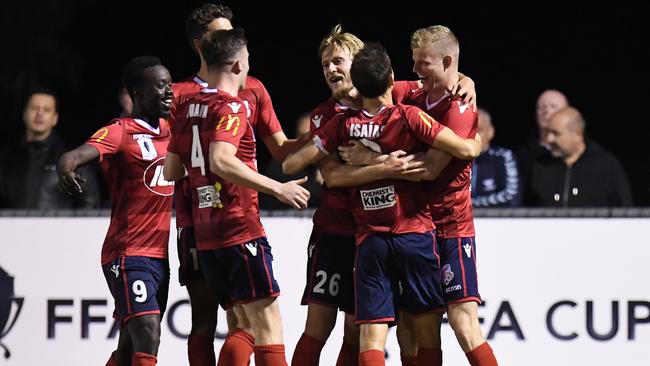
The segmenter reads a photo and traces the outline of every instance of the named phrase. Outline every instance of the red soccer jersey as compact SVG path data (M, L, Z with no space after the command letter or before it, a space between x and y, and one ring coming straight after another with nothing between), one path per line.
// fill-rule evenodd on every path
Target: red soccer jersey
M274 134L283 130L274 111L270 95L260 80L248 75L245 89L239 92L238 96L242 99L246 109L247 119L260 128L254 132L263 138ZM189 180L182 180L177 183L175 192L176 204L177 227L183 227L192 226L192 208L191 204L192 200L190 193ZM174 92L174 100L171 113L173 121L175 119L177 106L183 103L199 93L202 89L207 88L208 84L197 76L194 76L178 83L174 83L172 87Z
M255 139L254 132L257 126L249 122L246 117L247 112L243 101L224 92L205 89L179 106L172 141L168 150L179 155L188 171L192 190L192 203L195 235L198 250L209 250L222 248L243 243L265 236L259 216L258 198L257 191L230 182L210 172L209 146L212 141L222 141L230 143L237 147L236 157L256 172L255 153ZM264 126L263 130L268 130L271 126Z
M326 233L338 235L351 236L355 234L355 228L354 219L350 210L350 194L348 188L328 188L324 182L321 189L321 202L319 206L316 210L313 219L315 230ZM348 107L338 103L334 98L330 98L316 107L310 114L310 134L329 123L336 123L332 119L335 115L346 111Z
M471 197L471 178L472 162L455 158L452 158L436 180L429 182L430 192L434 193L431 197L431 213L436 227L437 235L442 238L466 237L475 235ZM459 136L467 138L474 137L478 128L478 116L472 107L453 99L448 94L433 103L427 103L427 92L421 89L405 93L405 99L404 103L414 105L423 109L443 125L449 128Z
M170 136L169 128L167 122L161 119L159 129L153 130L144 121L128 118L114 119L112 124L98 130L86 143L96 148L100 154L100 162L112 199L112 208L110 225L102 248L101 263L107 264L119 256L143 256L157 258L167 258L173 189L173 183L163 179L162 170Z
M339 145L347 144L351 140L358 140L376 152L387 153L396 150L403 150L409 153L426 151L432 144L442 126L418 108L412 106L396 105L383 108L377 115L373 116L364 111L351 110L339 115L315 132L314 141L317 146L328 153L336 153ZM414 233L422 233L432 230L433 226L427 203L421 199L420 193L422 184L403 180L381 180L350 189L351 209L357 226L356 241L358 245L372 233L387 232L395 234Z

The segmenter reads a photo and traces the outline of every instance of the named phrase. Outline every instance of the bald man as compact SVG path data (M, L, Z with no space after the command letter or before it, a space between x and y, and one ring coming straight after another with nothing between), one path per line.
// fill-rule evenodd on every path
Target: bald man
M555 207L613 207L632 206L632 200L626 175L619 161L611 154L605 151L601 146L585 137L585 120L580 112L575 108L567 106L552 114L544 131L544 143L548 146L550 154L536 158L531 168L531 175L526 192L527 202L534 206Z
M539 138L539 144L549 149L545 141L545 129L548 125L549 120L552 115L559 110L568 106L569 106L568 100L562 92L554 89L547 89L538 97L536 107L536 115Z
M481 154L474 162L472 170L472 203L474 207L518 207L521 203L521 193L518 166L515 156L512 150L491 144L495 132L490 113L483 108L479 108L478 128L483 144L483 150Z

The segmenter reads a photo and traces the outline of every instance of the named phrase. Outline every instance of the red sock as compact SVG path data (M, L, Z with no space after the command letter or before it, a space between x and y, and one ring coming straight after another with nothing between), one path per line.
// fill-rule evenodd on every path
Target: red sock
M119 366L119 364L117 360L116 354L115 350L111 355L109 359L106 364L106 366Z
M141 352L135 352L133 356L131 365L134 366L155 366L157 362L157 360L156 356L149 354Z
M270 345L262 345L254 347L255 359L255 366L288 366L285 355L285 348L284 344L274 344Z
M359 366L359 349L351 345L344 341L343 341L339 355L337 361L336 366Z
M417 361L412 365L419 366L442 366L442 349L435 349L420 347L418 349L417 358L416 356Z
M471 351L466 353L466 356L472 366L498 366L498 364L493 352L493 351L487 342L483 343Z
M188 357L190 366L212 366L216 365L214 347L214 337L203 335L190 334L188 341Z
M294 351L291 363L292 366L318 366L321 352L325 344L326 343L304 333L303 333Z
M385 366L385 359L383 351L375 350L366 350L368 351L361 352L359 356L359 366Z
M413 356L401 355L401 360L402 366L416 366L417 358L417 356Z
M236 329L229 333L221 349L217 366L246 366L250 364L250 359L254 349L254 344L255 340L253 336L242 329Z

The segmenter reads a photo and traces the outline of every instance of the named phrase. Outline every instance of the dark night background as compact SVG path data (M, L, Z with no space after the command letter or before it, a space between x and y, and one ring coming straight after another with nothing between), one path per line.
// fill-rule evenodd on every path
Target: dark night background
M265 83L287 135L292 136L295 118L328 97L316 52L321 38L338 22L365 41L381 41L391 54L397 78L412 79L409 37L414 29L436 24L448 25L461 41L460 71L475 79L480 105L491 112L497 132L495 143L516 149L535 131L535 100L546 87L562 90L586 118L588 134L622 160L633 190L636 205L650 205L650 159L644 141L648 134L646 105L649 97L647 67L648 22L645 9L624 6L619 2L603 7L542 3L517 3L521 8L495 8L493 4L445 3L434 2L374 5L345 2L324 2L283 4L227 1L235 13L234 24L248 30L251 73ZM0 129L0 144L22 135L21 113L26 92L37 84L53 87L59 97L59 131L71 145L76 146L120 111L116 97L123 65L134 56L148 54L159 56L177 81L198 70L198 63L185 41L183 22L190 10L202 1L178 1L171 3L147 1L13 0L0 3L0 107L4 114ZM262 154L260 165L268 158Z

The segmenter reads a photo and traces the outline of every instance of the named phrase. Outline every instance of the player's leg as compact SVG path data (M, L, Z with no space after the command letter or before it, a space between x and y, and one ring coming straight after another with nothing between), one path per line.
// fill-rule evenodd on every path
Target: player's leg
M385 342L388 332L388 324L394 322L396 318L395 300L394 261L392 253L392 235L377 234L369 237L362 244L357 247L357 254L355 262L355 281L356 323L360 325L360 343L359 366L385 366L384 353Z
M348 313L346 311L344 325L344 337L337 361L336 366L355 366L359 365L359 328L355 323L354 312Z
M440 285L440 258L438 254L434 234L429 232L421 234L406 234L395 237L397 262L401 264L399 268L400 275L401 295L399 300L400 308L410 315L405 317L404 325L414 334L417 341L417 358L416 365L442 365L442 359L440 332L440 325L445 306Z
M179 281L181 285L186 287L190 299L191 311L191 329L188 341L188 358L190 366L214 366L216 362L214 347L214 336L216 331L218 303L208 286L201 271L193 227L178 228L177 247L179 262Z
M344 236L324 234L314 230L311 235L308 246L307 278L302 301L302 305L308 305L308 313L304 331L295 349L292 360L292 366L315 366L319 364L320 353L336 323L338 309L354 313L353 295L353 270L355 249L354 238L350 236Z
M482 334L478 317L478 304L481 300L478 289L476 266L476 250L474 237L441 239L442 271L442 282L446 300L448 304L448 317L449 323L455 334L459 344L465 353L472 366L491 366L498 364L491 348Z
M416 360L418 348L415 325L413 317L409 314L403 311L399 311L399 317L396 329L396 333L398 344L400 348L400 355L402 366L412 366L416 365Z
M229 332L222 346L217 365L220 366L243 365L248 365L251 357L254 351L254 345L255 341L254 332L249 322L241 305L234 305L226 310Z
M126 326L130 335L133 346L133 354L132 365L143 366L156 365L156 359L160 341L160 323L161 317L159 313L157 314L148 314L135 316L127 320Z

